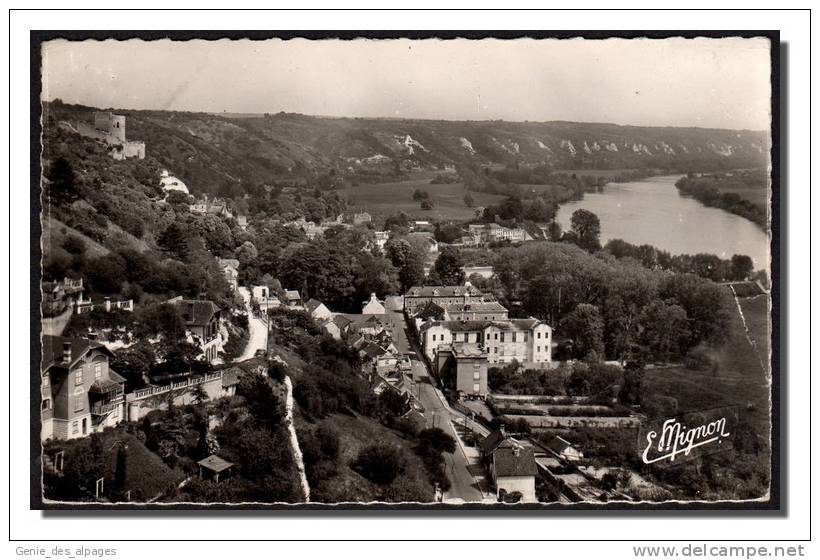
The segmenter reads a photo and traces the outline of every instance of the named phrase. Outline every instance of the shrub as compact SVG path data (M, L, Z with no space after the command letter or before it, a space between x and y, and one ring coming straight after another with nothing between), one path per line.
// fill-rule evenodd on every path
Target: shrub
M404 472L406 465L406 459L400 449L385 444L375 444L361 450L353 466L356 471L372 482L379 484L390 484L399 475Z

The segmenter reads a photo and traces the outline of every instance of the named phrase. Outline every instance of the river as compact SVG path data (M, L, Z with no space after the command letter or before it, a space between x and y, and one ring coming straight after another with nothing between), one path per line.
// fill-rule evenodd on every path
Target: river
M648 244L674 254L713 253L726 260L735 254L746 254L754 260L755 269L769 269L769 243L767 234L751 221L720 209L707 207L695 200L681 196L674 184L681 176L680 175L655 177L633 182L607 184L601 193L585 193L583 200L566 203L559 208L556 219L565 231L569 229L572 212L581 208L596 213L601 223L601 245L612 239L619 238L633 244Z

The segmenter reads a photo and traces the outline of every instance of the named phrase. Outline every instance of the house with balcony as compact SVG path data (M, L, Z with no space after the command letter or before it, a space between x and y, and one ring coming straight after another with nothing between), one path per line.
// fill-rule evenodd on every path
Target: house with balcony
M42 337L41 390L41 440L56 439L73 439L83 437L117 424L125 418L125 379L112 370L109 364L113 354L103 345L93 340L46 335Z
M187 333L199 346L207 362L214 363L218 358L218 354L222 347L222 339L220 331L221 310L211 300L197 299L183 299L179 296L167 302L175 305L183 320Z

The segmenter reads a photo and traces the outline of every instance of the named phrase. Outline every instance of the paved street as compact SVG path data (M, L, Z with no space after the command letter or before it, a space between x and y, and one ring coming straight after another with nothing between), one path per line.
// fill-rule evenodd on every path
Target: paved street
M455 454L444 453L447 474L452 484L451 489L444 494L444 500L480 501L486 497L486 483L484 479L484 470L474 452L467 454L459 441ZM440 392L433 386L425 364L417 358L412 358L413 394L425 409L424 414L428 427L438 427L458 440L452 424L453 419L463 420L463 416L449 407ZM393 328L393 341L400 353L405 353L414 350L405 327L404 317L401 313L388 311L386 315Z
M250 336L249 341L244 351L237 359L237 361L243 361L254 357L256 350L266 348L266 343L267 327L264 321L253 314L250 305L250 294L247 288L243 287L239 287L239 291L245 301L245 305L248 315L249 320Z

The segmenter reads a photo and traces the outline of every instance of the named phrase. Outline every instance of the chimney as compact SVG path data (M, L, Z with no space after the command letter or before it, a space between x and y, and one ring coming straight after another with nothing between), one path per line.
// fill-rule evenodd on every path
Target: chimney
M499 431L502 436L505 437L507 436L505 425L502 423L499 428Z
M71 351L72 345L71 341L63 341L62 362L65 364L69 364L71 361Z
M515 457L519 457L520 455L521 449L518 445L514 445L516 446L513 446L513 453Z

